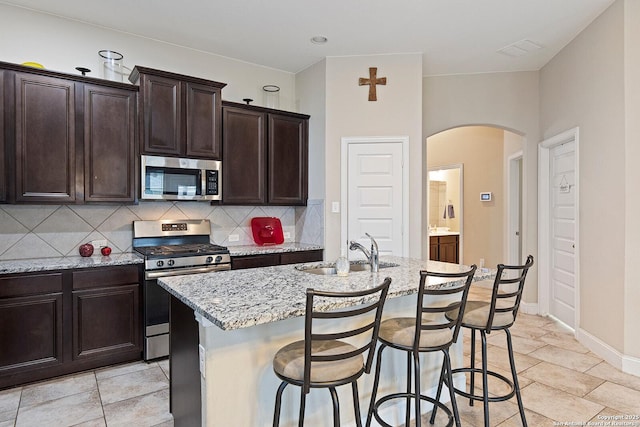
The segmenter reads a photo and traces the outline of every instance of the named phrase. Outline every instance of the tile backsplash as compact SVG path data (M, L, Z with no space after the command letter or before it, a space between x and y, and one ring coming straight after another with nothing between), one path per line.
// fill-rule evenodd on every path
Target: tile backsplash
M211 221L213 242L225 246L254 244L249 219L258 216L270 216L280 218L285 233L289 231L290 237L285 241L324 245L324 200L309 200L307 206L296 207L262 206L215 206L200 202L141 202L137 205L0 205L0 260L78 255L78 245L94 240L107 240L114 253L131 251L132 237L132 224L134 220L180 219L198 219L205 218ZM238 235L238 241L229 242L229 235Z

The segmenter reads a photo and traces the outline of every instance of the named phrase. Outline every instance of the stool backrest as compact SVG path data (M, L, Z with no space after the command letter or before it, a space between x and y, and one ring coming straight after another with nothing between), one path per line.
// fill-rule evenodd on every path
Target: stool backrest
M529 255L524 265L509 265L499 264L497 267L497 273L493 287L489 314L486 329L488 331L495 329L503 329L511 326L515 321L521 300L526 277L529 269L534 263L533 255ZM494 327L493 323L496 316L505 316L501 313L510 313L514 319L509 323L501 322L499 327Z
M306 296L305 335L304 380L303 391L307 394L310 388L311 370L312 363L337 361L351 358L366 353L363 370L353 377L358 378L363 372L370 373L379 330L383 308L391 282L391 278L386 277L382 284L371 289L361 291L341 292L330 292L308 289ZM331 354L313 355L311 351L312 342L341 340L350 339L348 342L354 347L344 347L344 351L332 351ZM340 306L345 300L350 300L347 307L330 311L332 306ZM353 322L343 322L349 317ZM330 321L335 325L328 325Z
M429 350L446 349L457 340L458 335L469 291L477 267L474 263L469 270L455 273L448 273L428 271L420 271L420 284L418 292L415 333L413 344L414 351L424 350L420 343L422 333L432 334L441 333L446 339L438 339L436 347L430 347ZM429 278L441 278L449 280L454 279L460 279L451 284L441 287L437 287L437 280L430 281ZM456 313L454 318L447 318L447 313ZM442 299L427 298L424 297L442 297Z

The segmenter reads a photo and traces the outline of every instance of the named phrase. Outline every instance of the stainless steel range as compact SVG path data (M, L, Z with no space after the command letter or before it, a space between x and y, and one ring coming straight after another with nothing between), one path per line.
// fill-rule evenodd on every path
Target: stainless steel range
M133 221L133 248L145 257L145 278L143 290L145 343L144 348L144 359L149 360L167 356L169 352L169 294L157 284L157 278L177 275L214 272L232 268L228 248L210 243L210 220L159 220L157 221Z

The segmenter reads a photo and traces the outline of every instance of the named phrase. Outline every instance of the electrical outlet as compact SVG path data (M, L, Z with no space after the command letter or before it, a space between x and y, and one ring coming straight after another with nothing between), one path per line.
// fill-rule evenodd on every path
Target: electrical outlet
M239 241L239 235L237 234L230 234L228 238L228 241L231 242L235 242Z
M479 266L477 267L481 268L484 268L485 264L485 260L484 258L480 258L479 262Z
M290 232L286 231L282 233L284 234L283 235L284 239L290 239L291 235Z
M206 378L206 373L205 375L206 370L205 361L205 350L203 346L199 344L198 348L199 352L199 369L201 374L203 378Z
M105 239L101 239L103 240L93 240L92 242L92 246L93 244L94 248L101 248L107 246L107 240Z

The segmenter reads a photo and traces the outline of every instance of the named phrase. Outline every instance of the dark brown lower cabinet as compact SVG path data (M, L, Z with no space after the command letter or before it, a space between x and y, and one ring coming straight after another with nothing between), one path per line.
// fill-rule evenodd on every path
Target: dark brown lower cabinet
M61 273L41 274L24 277L16 277L0 278L0 388L11 385L11 378L33 371L41 371L59 366L63 363L63 283Z
M302 251L278 253L256 255L238 256L231 256L232 269L242 269L272 266L299 263L321 261L323 260L323 249L318 250Z
M0 389L57 376L127 361L139 360L142 356L142 343L140 285L141 269L137 266L118 266L39 273L30 273L0 276Z
M447 235L445 236L430 236L430 259L436 261L455 263L459 263L459 235Z
M140 288L138 280L138 269L129 267L114 267L104 271L104 269L73 272L73 358L77 360L82 359L93 358L132 352L137 353L141 351L140 320Z

